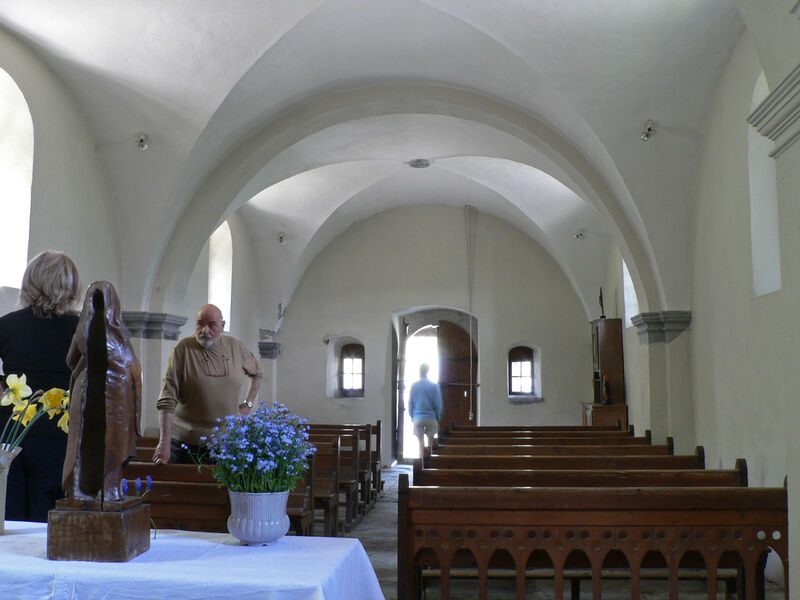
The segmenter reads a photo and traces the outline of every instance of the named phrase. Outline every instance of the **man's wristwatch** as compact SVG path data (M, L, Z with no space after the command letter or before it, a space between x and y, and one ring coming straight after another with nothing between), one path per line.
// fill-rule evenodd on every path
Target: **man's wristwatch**
M252 408L253 406L253 401L249 400L246 401L240 404L240 406L247 406L248 408Z

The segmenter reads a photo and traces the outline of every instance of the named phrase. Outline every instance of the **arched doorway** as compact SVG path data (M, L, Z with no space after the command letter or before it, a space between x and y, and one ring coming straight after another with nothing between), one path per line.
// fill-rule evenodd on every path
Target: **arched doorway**
M423 362L430 363L429 379L440 384L444 407L441 425L475 425L476 421L478 396L477 391L478 356L477 351L477 320L466 313L455 309L429 308L396 314L394 318L397 344L393 370L395 382L392 411L393 449L397 449L396 458L402 462L418 457L418 446L412 430L410 417L407 413L408 396L411 384L418 378L419 365Z

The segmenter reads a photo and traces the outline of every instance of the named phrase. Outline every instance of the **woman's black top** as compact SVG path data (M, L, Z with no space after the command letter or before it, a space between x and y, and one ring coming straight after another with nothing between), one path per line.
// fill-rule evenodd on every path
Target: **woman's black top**
M4 381L7 374L27 375L27 385L34 391L41 389L45 391L53 387L68 389L71 373L66 364L66 356L79 319L77 315L54 316L49 318L41 318L34 315L30 307L0 316L0 359L3 363ZM43 415L33 427L26 437L66 438L65 434L57 428L58 417L49 418ZM11 407L1 407L0 412L0 429L11 415Z

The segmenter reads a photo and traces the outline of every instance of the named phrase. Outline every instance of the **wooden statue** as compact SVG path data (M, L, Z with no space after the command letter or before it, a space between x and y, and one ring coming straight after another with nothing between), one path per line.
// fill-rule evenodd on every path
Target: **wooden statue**
M72 371L69 413L70 423L67 451L63 474L64 488L68 497L85 500L97 499L102 503L121 500L120 483L122 467L135 454L141 408L141 367L129 341L129 334L121 318L120 302L112 285L104 281L92 283L88 289L79 323L67 356L67 362Z
M135 454L141 410L141 367L129 340L129 334L122 320L119 299L111 283L100 281L92 284L87 291L81 316L66 360L71 369L68 442L62 482L67 496L48 515L48 558L62 560L125 561L149 549L149 506L142 504L139 498L125 498L120 488L122 468Z

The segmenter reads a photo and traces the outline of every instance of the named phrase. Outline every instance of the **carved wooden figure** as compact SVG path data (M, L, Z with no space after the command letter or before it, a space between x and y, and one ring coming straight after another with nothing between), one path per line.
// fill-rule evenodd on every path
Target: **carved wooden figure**
M48 558L63 560L125 561L149 549L149 506L142 504L140 498L123 498L120 487L123 466L135 455L141 409L141 367L129 340L129 334L122 320L119 299L111 283L100 281L92 284L87 291L81 316L66 360L73 372L70 385L69 434L63 477L66 499L58 501L48 518Z
M67 357L68 364L73 369L70 399L70 430L64 470L64 487L68 497L85 500L97 499L102 503L121 500L120 481L123 464L135 455L141 409L141 367L129 341L129 334L121 318L120 302L112 285L104 281L92 283L87 292L81 317Z

